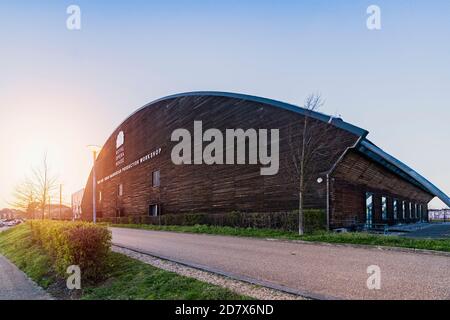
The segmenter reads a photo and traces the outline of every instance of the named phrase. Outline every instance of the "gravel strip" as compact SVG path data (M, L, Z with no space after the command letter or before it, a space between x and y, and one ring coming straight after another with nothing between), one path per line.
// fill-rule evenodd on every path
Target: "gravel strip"
M139 253L134 251L112 245L112 250L115 252L120 253L132 258L161 269L179 274L180 275L192 278L215 285L221 286L239 294L249 296L261 300L305 300L305 298L299 296L286 293L267 288L254 285L248 283L227 278L223 276L200 270L169 261L164 260L148 255Z

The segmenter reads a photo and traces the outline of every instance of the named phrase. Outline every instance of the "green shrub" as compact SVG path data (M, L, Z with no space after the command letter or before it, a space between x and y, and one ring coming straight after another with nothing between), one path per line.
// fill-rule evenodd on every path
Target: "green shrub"
M290 231L298 231L298 211L267 213L243 212L234 211L229 213L218 213L214 214L198 213L165 214L157 217L141 216L131 217L117 220L113 218L107 222L123 224L136 224L140 223L153 225L170 226L190 226L201 225L225 227L242 228L271 229ZM324 210L318 209L304 209L304 219L305 231L309 233L326 229L326 215Z
M78 265L81 270L83 279L94 282L102 279L103 276L107 269L107 258L110 251L111 241L111 233L106 227L83 222L61 222L44 220L42 221L35 220L28 222L31 226L33 240L42 246L52 259L56 271L62 276L66 276L67 267L71 265Z
M306 210L305 211L305 231L308 232L313 232L323 230L326 228L326 214L324 210L310 209ZM298 215L298 212L295 213ZM298 222L298 218L297 216L297 220Z
M183 225L190 226L201 224L205 224L205 223L207 220L207 214L198 213L196 214L188 214L184 215L184 218Z

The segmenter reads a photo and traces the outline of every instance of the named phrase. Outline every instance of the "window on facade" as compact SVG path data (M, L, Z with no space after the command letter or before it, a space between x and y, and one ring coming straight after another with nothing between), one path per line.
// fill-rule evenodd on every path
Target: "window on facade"
M382 218L383 220L387 220L387 198L383 196L382 199Z
M160 172L159 170L152 172L152 186L155 187L159 187L160 185Z
M368 228L371 228L372 226L373 206L373 194L371 193L366 193L366 224Z
M409 218L412 219L413 218L412 211L412 204L413 203L409 202Z
M417 219L418 217L418 206L416 202L414 205L415 218Z
M393 204L393 212L394 220L397 220L398 218L398 200L396 199L394 199Z
M423 207L420 203L419 208L419 215L420 221L423 221Z
M404 201L402 201L402 217L404 221L406 218L406 202Z
M153 204L149 206L149 214L150 216L154 216L155 217L159 215L159 205L157 204Z
M123 196L123 184L119 184L118 187L117 192L118 196L121 196L119 197Z

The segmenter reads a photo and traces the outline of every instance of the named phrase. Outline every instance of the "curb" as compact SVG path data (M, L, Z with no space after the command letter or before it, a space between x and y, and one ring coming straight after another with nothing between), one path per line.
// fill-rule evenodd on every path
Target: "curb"
M138 253L146 255L163 260L169 261L175 263L192 268L211 273L226 277L231 279L240 281L255 285L290 294L295 295L302 297L306 299L315 300L336 300L339 298L317 294L300 290L293 289L285 286L262 280L260 280L220 270L221 269L214 268L199 264L193 263L180 259L171 258L166 256L157 254L144 250L126 246L120 245L113 243L112 245L116 247L129 250Z

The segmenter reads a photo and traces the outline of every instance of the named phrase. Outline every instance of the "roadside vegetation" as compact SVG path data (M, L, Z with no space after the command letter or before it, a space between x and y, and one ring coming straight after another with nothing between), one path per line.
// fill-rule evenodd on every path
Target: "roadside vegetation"
M68 299L130 299L134 300L153 299L243 299L247 298L220 287L162 270L126 256L109 250L110 241L109 234L106 228L89 224L78 224L45 221L25 223L0 233L0 254L5 256L37 283L57 298ZM84 266L92 271L102 271L96 276L91 275L82 281L82 290L69 291L66 287L65 275L62 271L67 266L74 263L85 263ZM91 259L96 250L100 250L96 259ZM86 265L89 260L83 260L86 256L90 256L90 263ZM105 245L109 246L107 252L103 251ZM64 242L68 239L76 243Z
M362 232L336 233L320 231L300 236L296 232L271 229L243 228L225 227L203 225L185 226L165 226L137 224L110 224L111 227L133 228L160 231L166 231L192 233L234 236L264 238L269 238L289 240L297 240L341 244L349 244L396 247L442 251L450 252L450 239L416 239L404 238L396 236L371 234Z
M82 277L84 283L86 281L94 283L103 280L103 276L108 272L108 258L111 246L111 233L106 227L84 222L68 222L44 220L32 220L26 223L30 228L32 241L45 251L46 255L51 258L52 266L59 276L65 277L67 268L72 265L78 265L82 271Z
M448 218L446 219L436 219L428 221L431 223L449 223L450 221L450 219Z

